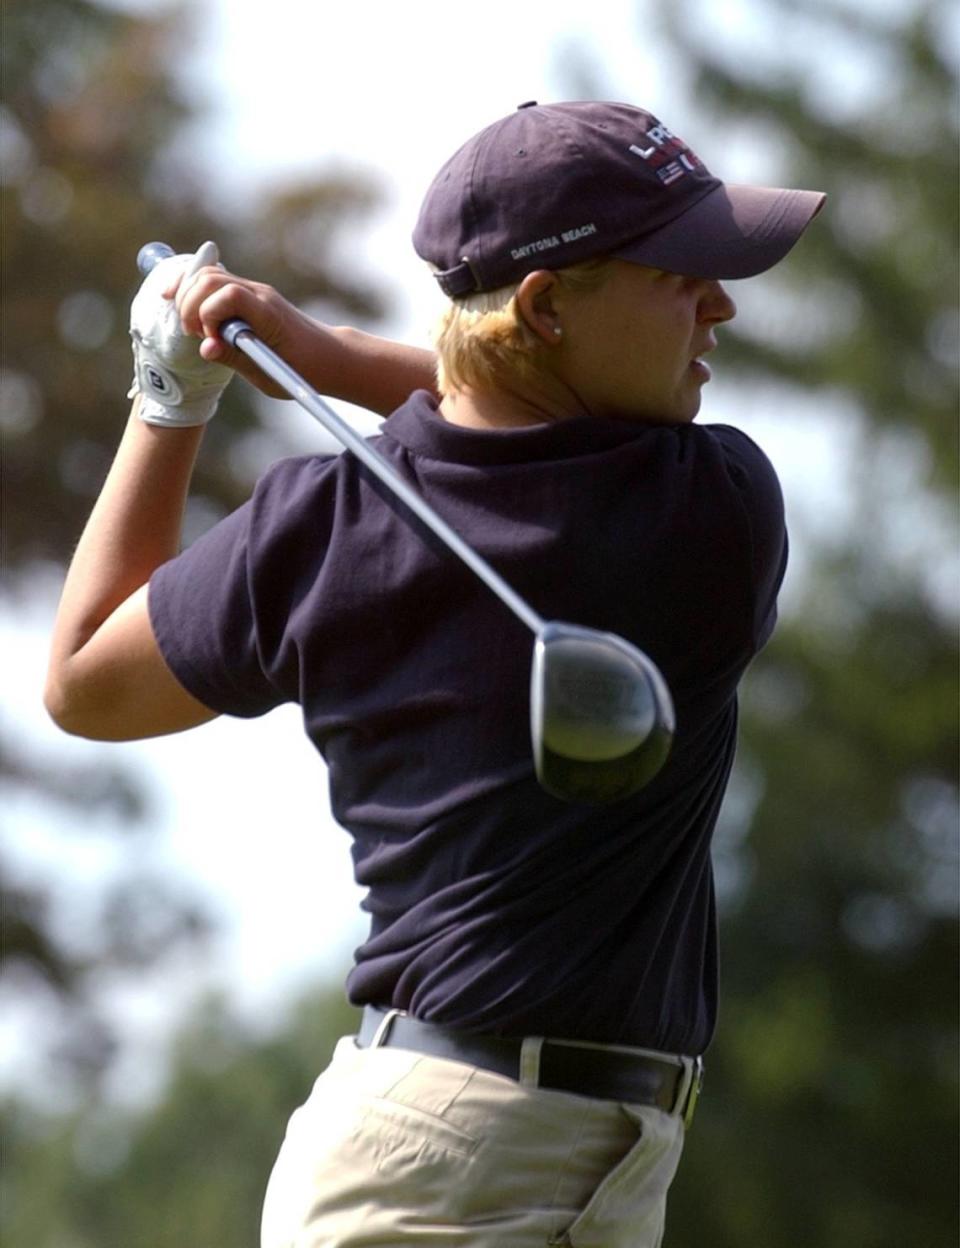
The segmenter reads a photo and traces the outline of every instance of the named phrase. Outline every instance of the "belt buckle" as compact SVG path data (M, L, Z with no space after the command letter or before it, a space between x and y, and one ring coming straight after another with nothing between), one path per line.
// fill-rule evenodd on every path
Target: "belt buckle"
M685 1105L682 1112L683 1129L688 1130L692 1122L694 1114L702 1089L703 1084L704 1068L702 1056L698 1056L694 1059L692 1072Z

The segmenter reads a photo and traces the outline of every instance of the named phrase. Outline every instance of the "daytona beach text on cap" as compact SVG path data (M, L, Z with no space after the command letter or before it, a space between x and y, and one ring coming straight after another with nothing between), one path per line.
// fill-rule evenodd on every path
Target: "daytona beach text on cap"
M561 268L603 254L690 276L717 279L746 278L770 268L786 255L825 201L823 193L727 184L712 175L688 146L650 113L626 104L589 101L541 105L532 102L475 135L447 161L428 190L412 237L417 254L437 268L436 279L446 294L454 298L515 283L537 268Z

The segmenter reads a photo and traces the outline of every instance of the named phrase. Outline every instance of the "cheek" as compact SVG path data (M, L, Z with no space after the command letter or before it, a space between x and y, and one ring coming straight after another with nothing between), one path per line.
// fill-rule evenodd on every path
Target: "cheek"
M690 331L685 319L685 310L659 303L653 308L633 296L629 299L606 298L591 309L577 309L582 314L571 318L566 327L573 371L583 383L603 394L626 394L661 401L688 380Z
M571 341L577 370L585 374L602 376L621 372L631 356L631 345L628 338L623 332L623 327L610 319L599 319L577 326Z

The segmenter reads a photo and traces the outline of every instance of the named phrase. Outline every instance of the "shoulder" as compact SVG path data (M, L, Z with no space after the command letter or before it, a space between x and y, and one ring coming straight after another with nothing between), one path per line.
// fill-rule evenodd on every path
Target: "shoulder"
M259 477L250 500L250 522L262 539L277 532L287 532L298 529L305 523L316 524L335 499L343 471L344 455L308 455L284 458L270 465Z
M749 485L755 488L773 487L779 492L779 483L775 468L764 450L744 431L733 426L718 424L712 424L699 427L719 449L732 480L739 485Z
M715 424L700 427L702 432L716 447L726 475L734 487L753 524L778 527L783 525L784 507L781 487L774 465L761 447L748 435L740 429L727 425Z
M322 518L336 510L324 500L333 497L338 456L305 456L280 459L261 472L249 499L189 543L180 554L153 573L151 602L171 594L181 585L192 585L191 593L209 590L232 579L243 582L253 569L267 565L282 570L289 556L295 556L300 549L318 549L318 541L305 542L305 534L331 522Z
M320 455L313 454L284 458L273 462L258 478L253 495L254 499L260 501L269 500L287 495L311 494L329 487L334 479L342 458L340 454Z

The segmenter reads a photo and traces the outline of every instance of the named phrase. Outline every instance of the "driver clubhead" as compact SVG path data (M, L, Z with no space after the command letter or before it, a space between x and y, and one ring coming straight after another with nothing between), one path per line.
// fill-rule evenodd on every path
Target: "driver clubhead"
M675 726L674 708L667 685L654 663L641 651L617 635L553 621L543 627L536 639L531 680L531 730L536 773L540 784L553 795L568 801L606 803L624 799L639 790L657 774L669 754Z

